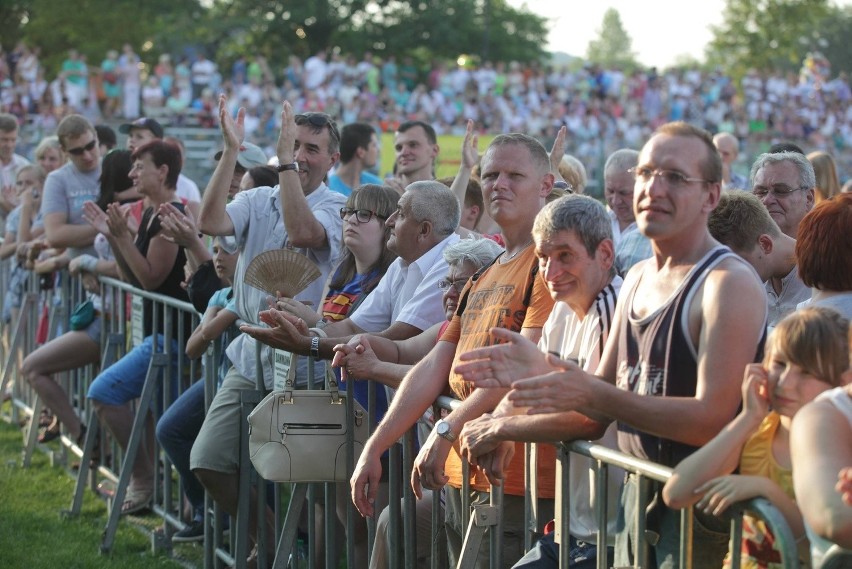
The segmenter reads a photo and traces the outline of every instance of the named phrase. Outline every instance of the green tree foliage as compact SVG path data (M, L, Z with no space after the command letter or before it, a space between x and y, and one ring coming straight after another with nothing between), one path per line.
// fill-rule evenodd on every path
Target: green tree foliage
M242 55L264 54L275 68L285 67L287 55L294 54L306 58L322 48L338 49L359 55L368 50L379 56L412 55L425 64L432 58L455 58L462 53L483 59L528 62L542 59L547 31L546 20L525 8L515 9L504 0L303 0L296 3L277 0L78 0L72 3L53 0L0 0L0 18L6 23L1 41L9 50L20 36L33 46L40 46L50 75L56 71L69 48L74 48L86 55L90 64L98 65L108 49L116 49L129 42L149 65L163 52L179 54L190 48L204 48L208 56L225 65Z
M611 8L604 13L601 27L598 31L598 37L590 42L587 48L587 59L591 62L606 67L618 67L624 69L632 69L636 67L635 55L632 50L632 40L624 28L618 10Z
M23 39L33 46L41 48L41 62L47 66L49 76L56 72L67 54L67 50L73 48L86 56L90 65L99 65L108 49L120 49L123 44L128 43L138 51L144 46L158 53L168 46L174 45L174 39L180 37L185 43L193 18L201 16L201 8L196 0L90 0L80 0L73 2L57 2L53 0L22 0L17 29ZM171 17L172 14L180 14L179 18Z
M850 42L849 34L852 29L852 4L841 7L832 7L828 15L818 27L818 37L812 39L816 45L815 49L819 49L830 62L833 75L842 71L852 75L852 42Z
M707 49L708 63L720 66L737 79L743 76L749 68L787 70L797 70L807 52L812 49L811 40L813 33L829 12L828 0L726 0L722 23L712 28L713 38Z

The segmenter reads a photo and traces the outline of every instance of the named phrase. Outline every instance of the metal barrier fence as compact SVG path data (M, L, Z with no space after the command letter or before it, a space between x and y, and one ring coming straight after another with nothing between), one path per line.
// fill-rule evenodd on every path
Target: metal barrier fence
M101 452L100 463L90 470L89 462L98 434L97 421L86 399L87 386L95 376L95 366L69 371L61 378L75 407L89 427L82 448L64 435L60 455L69 451L81 457L76 488L67 516L79 513L85 488L95 489L100 476L116 484L100 548L104 552L111 551L135 453L144 436L146 411L153 407L155 418L174 400L173 385L180 394L201 376L197 362L189 362L182 356L187 338L182 331L187 321L195 325L199 318L191 305L134 288L114 279L102 278L102 299L106 308L101 339L101 370L123 355L131 338L134 344L141 339L139 299L148 299L154 303L154 330L162 321L165 339L162 350L154 348L127 450L103 443L101 448L111 447L112 463L108 462L109 452ZM343 557L336 552L335 484L275 484L273 494L276 517L276 544L259 542L259 567L271 560L275 568L319 566L321 549L327 568L337 567ZM38 279L31 279L19 320L11 327L11 340L5 345L2 387L13 381L13 413L21 412L31 418L24 460L33 453L40 403L17 372L16 352L32 350L37 311L31 309L47 301L49 340L67 329L67 310L84 295L80 284L63 273L54 292L39 290ZM413 428L390 452L388 460L389 482L389 517L384 542L388 544L388 567L413 567L417 565L416 501L407 480L413 464L416 432ZM266 504L266 484L254 473L247 456L248 429L243 419L240 508L227 543L223 535L222 515L208 497L205 507L204 568L219 568L224 563L245 567L248 550L247 535L249 480L256 482L259 503ZM559 445L557 488L568 488L567 471L573 453L593 460L599 487L605 492L608 469L618 467L639 477L641 484L666 481L672 470L586 441ZM491 502L471 508L469 486L466 481L461 492L466 535L458 568L474 567L481 540L489 539L492 567L504 566L501 557L502 489L491 487ZM181 514L182 486L174 481L169 458L155 445L155 475L154 512L164 520L164 530L152 541L155 548L171 549L171 534L185 526ZM766 501L758 498L736 506L737 513L748 511L763 519L774 533L786 567L798 567L795 539L779 511ZM442 567L442 493L433 491L428 562L433 569ZM215 343L205 356L205 400L208 407L217 386L217 368L221 350ZM690 508L681 513L680 567L691 568L692 512ZM528 491L525 521L527 549L532 545L532 537L543 521L535 519L533 501L537 498ZM347 499L345 559L354 559L354 529L355 515L351 502ZM244 419L266 392L262 385L243 394ZM605 551L608 542L605 506L597 511L599 551ZM460 402L443 396L434 404L436 417L443 410L451 411ZM325 522L322 530L315 529L315 505L324 502ZM735 516L731 528L733 543L740 543L742 516ZM648 545L637 551L633 566L647 566ZM558 492L556 501L561 511L568 512L569 492ZM375 385L370 383L370 425L375 424ZM375 520L368 520L368 543L371 551L377 529ZM566 538L560 545L560 567L568 567ZM569 521L565 515L559 520L562 535L568 536ZM173 354L179 362L173 374L169 363ZM642 516L637 522L637 535L645 530ZM599 557L598 567L607 568L606 555ZM637 512L646 511L641 492ZM464 464L463 478L469 479L469 466ZM160 399L155 394L158 384L163 386ZM739 557L734 555L733 567L739 567ZM598 502L606 504L606 495Z

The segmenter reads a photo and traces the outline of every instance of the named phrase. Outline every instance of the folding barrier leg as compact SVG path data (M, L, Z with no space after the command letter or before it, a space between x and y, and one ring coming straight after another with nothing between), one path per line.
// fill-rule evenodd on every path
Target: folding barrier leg
M86 435L81 452L81 458L75 486L75 489L70 509L62 512L62 516L66 518L75 517L79 516L82 506L85 489L89 485L90 467L90 461L95 444L98 438L99 428L99 424L96 416L94 410L90 410L87 417L87 428Z
M299 520L307 498L309 483L298 483L292 485L290 500L281 534L278 541L273 565L273 569L286 569L289 565L289 561L294 554L294 545L297 536Z
M30 466L33 454L37 441L39 429L38 423L40 419L41 412L44 407L40 399L37 395L33 403L32 412L26 437L26 443L23 452L22 467L27 468Z
M17 321L13 330L8 352L5 359L2 376L0 380L0 394L5 393L9 381L13 372L17 374L17 357L18 349L22 344L27 327L27 320L35 302L35 293L26 293L24 297Z
M139 405L138 405L129 441L123 457L118 484L112 502L109 514L108 522L104 530L100 550L102 554L110 552L115 538L121 514L121 505L123 504L138 449L145 435L147 415L154 395L155 389L159 383L160 372L165 370L170 364L170 355L163 353L153 353L151 358Z
M248 555L248 523L250 510L251 488L251 466L248 447L248 416L262 399L264 395L256 390L241 390L240 439L240 462L239 469L240 477L238 501L238 511L234 526L231 531L235 568L240 569L245 568ZM265 543L266 535L265 516L264 521L259 528L258 535L259 551ZM266 504L258 504L259 514ZM261 550L257 558L262 561Z
M473 511L463 544L460 558L456 569L467 569L475 566L482 540L487 529L491 527L492 533L497 535L498 539L492 539L492 544L497 543L497 547L491 547L491 567L501 567L499 540L502 536L501 525L501 516L502 488L493 486L489 504L474 505Z
M81 454L80 465L77 476L72 504L69 510L62 512L64 517L76 517L80 514L85 489L91 482L94 488L93 479L90 481L90 460L98 437L99 429L98 419L92 408L87 414L86 419L87 431ZM101 370L105 369L117 361L119 352L124 344L125 338L123 334L109 333L106 339L106 345L101 360Z

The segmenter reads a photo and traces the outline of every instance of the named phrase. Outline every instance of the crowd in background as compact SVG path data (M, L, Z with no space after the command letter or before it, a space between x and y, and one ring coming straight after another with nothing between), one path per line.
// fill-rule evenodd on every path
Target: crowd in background
M92 62L72 48L57 73L51 78L39 61L39 50L22 44L0 58L0 109L32 123L42 133L50 133L65 114L79 112L95 124L113 118L157 117L166 123L216 127L216 98L221 91L227 95L232 111L246 107L246 137L264 147L274 144L280 127L280 100L290 100L298 111L324 111L343 123L366 122L387 133L406 120L422 120L434 126L438 134L463 135L467 119L473 119L481 133L522 132L544 139L565 123L575 155L589 165L593 179L604 158L619 147L638 148L659 124L682 119L712 132L731 132L744 148L742 171L747 161L781 139L794 141L807 150L823 150L835 156L843 183L852 171L852 113L850 84L845 72L833 75L826 61L817 54L807 57L799 74L752 70L738 83L722 72L685 69L624 71L588 64L568 66L493 62L478 64L435 61L428 67L417 66L411 57L381 56L368 52L361 57L324 50L304 60L292 55L285 61L268 61L264 56L240 57L229 67L206 58L202 53L178 57L163 53L152 66L144 62L130 45L107 53L102 62Z

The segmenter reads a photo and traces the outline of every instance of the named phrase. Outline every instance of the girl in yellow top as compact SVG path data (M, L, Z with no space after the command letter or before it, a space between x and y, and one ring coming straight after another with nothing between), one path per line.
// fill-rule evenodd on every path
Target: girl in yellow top
M680 463L663 489L664 500L671 508L684 508L692 505L714 515L722 515L732 504L757 497L767 498L781 511L796 537L800 539L800 557L805 567L810 566L802 518L794 498L789 440L789 429L793 417L800 408L824 391L840 384L842 374L849 366L849 355L846 345L847 320L833 310L825 308L808 308L791 314L777 325L769 338L763 363L746 366L743 384L743 408L739 415L705 446ZM760 522L747 519L743 528L742 568L781 568L780 555L772 546L773 536Z

